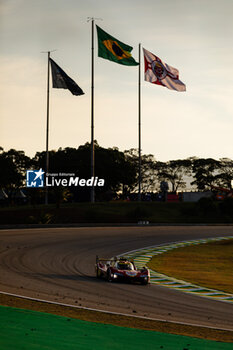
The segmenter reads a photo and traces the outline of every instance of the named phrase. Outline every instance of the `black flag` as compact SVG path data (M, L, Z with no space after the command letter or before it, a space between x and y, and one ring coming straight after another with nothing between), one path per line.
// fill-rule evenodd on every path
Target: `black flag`
M70 78L57 64L50 58L51 68L52 72L53 88L60 88L67 89L74 95L83 95L84 93L81 88L77 85L75 81Z

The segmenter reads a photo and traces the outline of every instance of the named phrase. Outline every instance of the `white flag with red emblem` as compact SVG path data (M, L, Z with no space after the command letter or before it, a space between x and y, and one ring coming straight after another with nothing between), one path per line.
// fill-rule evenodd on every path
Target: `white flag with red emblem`
M156 84L167 87L169 89L179 91L186 91L186 87L184 83L179 80L179 71L175 68L174 68L163 62L160 58L143 48L144 53L145 69L145 81L152 82L150 83Z

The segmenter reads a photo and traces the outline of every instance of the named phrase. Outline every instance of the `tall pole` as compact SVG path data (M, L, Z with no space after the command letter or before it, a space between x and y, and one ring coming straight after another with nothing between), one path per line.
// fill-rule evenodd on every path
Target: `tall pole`
M92 18L92 26L91 45L91 177L94 177L95 172L94 171L94 18ZM95 196L94 183L91 188L91 202L94 203L95 201Z
M138 80L138 175L138 201L141 201L141 45L139 42L139 61Z
M94 155L95 151L94 146L94 23L95 19L98 20L103 20L100 18L88 17L87 19L88 23L90 21L92 22L91 37L91 177L95 177L95 159ZM90 199L93 204L95 201L95 195L94 180L91 188Z
M50 86L50 51L48 51L48 68L47 87L47 112L46 131L46 172L45 177L46 179L46 174L48 173L49 169L49 153L48 149L49 145L49 108ZM45 204L48 204L48 189L46 185L45 186Z

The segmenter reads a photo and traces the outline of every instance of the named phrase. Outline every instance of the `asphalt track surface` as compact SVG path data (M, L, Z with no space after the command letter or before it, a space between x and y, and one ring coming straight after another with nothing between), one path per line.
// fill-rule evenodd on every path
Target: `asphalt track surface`
M208 299L184 293L159 286L151 285L146 286L123 283L110 283L96 278L94 266L96 254L103 258L108 258L132 250L148 246L171 242L202 238L233 235L233 226L156 226L152 227L129 227L61 228L6 230L0 231L0 291L41 299L86 307L138 316L202 325L233 330L233 304Z

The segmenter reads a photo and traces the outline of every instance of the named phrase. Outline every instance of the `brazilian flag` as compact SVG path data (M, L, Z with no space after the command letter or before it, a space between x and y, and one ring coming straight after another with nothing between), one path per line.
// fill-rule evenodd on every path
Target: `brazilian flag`
M98 56L123 65L131 66L135 66L140 65L134 59L131 54L131 52L133 48L131 46L127 45L116 39L104 31L98 26L96 24L98 39Z

